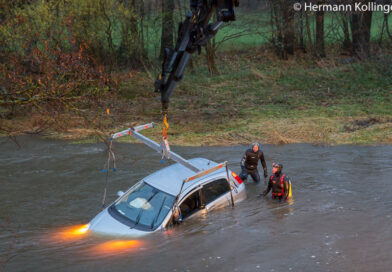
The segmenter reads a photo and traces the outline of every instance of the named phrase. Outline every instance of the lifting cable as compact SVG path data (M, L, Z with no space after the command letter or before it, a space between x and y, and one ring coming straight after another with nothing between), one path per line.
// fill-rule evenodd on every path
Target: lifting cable
M105 184L102 202L102 209L104 209L107 195L107 189L109 181L110 163L113 158L113 166L112 171L116 173L116 158L114 153L112 149L113 143L113 138L111 138L110 141L108 148L108 157L106 162L102 171L102 173L106 173ZM170 147L167 138L167 133L169 126L168 122L167 121L167 111L164 111L164 115L162 127L162 140L161 144L162 150L162 155L161 162L164 163L164 158L170 158ZM140 160L140 157L139 159L135 159L134 163ZM109 109L107 109L107 115L109 115Z
M110 142L110 143L108 147L108 158L106 162L102 171L102 173L106 173L105 184L104 192L103 196L102 205L102 209L106 208L105 207L106 198L107 194L107 189L109 181L109 177L110 163L112 157L113 159L113 166L112 171L115 172L116 172L117 169L116 164L116 157L114 151L112 150L113 140L111 137ZM145 157L145 154L133 160L133 162L131 162L130 166L132 166L137 162L141 160Z
M110 139L110 142L108 150L108 156L107 161L103 168L102 173L106 173L106 178L104 191L102 203L102 209L106 208L105 207L105 204L107 192L107 190L109 178L110 164L111 158L113 158L113 166L112 171L115 172L116 172L116 158L114 153L112 150L113 139Z

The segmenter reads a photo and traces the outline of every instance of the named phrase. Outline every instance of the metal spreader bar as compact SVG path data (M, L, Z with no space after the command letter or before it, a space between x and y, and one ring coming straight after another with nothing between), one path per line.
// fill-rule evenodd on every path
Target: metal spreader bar
M152 122L145 125L141 125L136 127L130 128L127 129L117 133L112 134L111 136L111 140L122 137L123 136L131 135L133 131L134 132L137 132L146 129L153 127L152 128L156 127L154 126L156 125Z
M111 135L111 140L122 137L123 136L132 136L151 148L158 152L161 155L166 153L166 157L171 159L176 162L186 167L196 173L200 171L198 168L187 160L172 151L164 150L163 149L162 145L160 145L154 141L143 135L138 132L138 131L149 128L154 127L155 127L155 123L150 123L145 125L139 126L132 128L128 128L128 129Z
M199 172L195 175L192 176L185 179L184 180L185 183L201 177L216 171L223 168L227 166L227 162L224 162L206 170Z

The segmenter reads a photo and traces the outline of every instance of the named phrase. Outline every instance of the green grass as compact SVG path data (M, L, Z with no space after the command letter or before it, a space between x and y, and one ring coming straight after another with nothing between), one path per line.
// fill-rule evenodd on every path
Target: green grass
M169 139L172 144L181 145L219 145L246 144L255 140L273 144L290 143L339 144L392 144L392 109L391 74L377 82L364 84L363 80L356 80L370 73L377 74L377 70L355 69L371 63L367 63L345 66L345 74L353 79L351 85L337 77L334 87L330 82L322 80L326 72L309 63L308 66L292 64L280 71L260 68L259 73L270 71L268 81L254 76L254 68L241 67L240 77L234 70L214 77L209 76L201 77L195 74L187 74L172 96L169 113ZM110 119L103 115L100 120L98 109L92 109L88 112L103 125L98 129L102 137L97 137L92 130L88 132L83 124L72 123L72 129L50 136L65 139L74 139L76 143L99 141L104 137L130 126L155 121L158 129L145 131L145 135L160 142L161 120L159 99L144 86L150 86L145 74L139 73L138 78L121 83L123 98L117 99L115 103L108 102L112 107ZM330 71L333 75L340 74L342 67L338 66ZM313 88L307 81L309 72L317 88ZM26 130L31 122L27 119L19 125ZM323 90L330 88L334 95L323 95ZM10 124L17 125L19 120L10 120ZM272 67L278 60L269 60ZM120 141L134 141L131 137ZM117 109L125 106L125 112ZM87 138L80 140L80 134ZM367 88L375 85L374 90ZM220 61L218 65L225 65ZM140 84L133 84L136 80Z
M293 143L304 142L330 144L392 144L392 54L387 52L370 60L348 64L343 61L346 57L328 52L328 58L317 62L312 56L299 54L287 61L278 60L272 53L248 49L239 51L218 53L217 64L220 75L210 76L203 56L194 58L194 71L187 70L182 81L177 87L171 99L169 118L170 127L169 134L171 141L175 144L196 145L225 144L245 144L253 140L260 140L267 143ZM138 73L135 77L121 84L121 93L124 99L131 103L130 118L138 123L153 121L160 123L160 104L157 95L152 92L153 81L147 73ZM151 132L151 136L156 136L157 132ZM122 127L117 121L116 126ZM355 125L359 122L365 125Z
M187 74L179 87L179 93L172 101L172 110L171 114L175 116L185 108L195 113L188 115L197 122L208 123L208 128L202 129L194 123L194 128L186 126L181 130L198 135L212 129L210 135L226 134L231 131L250 133L247 138L258 137L259 133L251 133L253 127L248 124L255 124L261 135L269 135L267 129L262 128L273 120L281 122L277 129L283 129L289 123L290 128L296 124L300 124L303 134L299 131L286 142L299 142L303 141L333 143L370 143L391 141L390 135L385 138L381 137L383 130L376 130L359 128L350 136L340 129L353 120L360 120L368 118L378 118L380 125L387 125L384 132L389 134L392 117L392 71L384 68L391 66L392 60L390 55L382 61L378 60L347 65L339 64L340 58L326 60L325 67L320 67L311 60L284 62L274 59L264 59L260 54L260 58L250 62L246 60L249 56L238 56L239 60L232 66L228 65L228 61L221 61L217 64L222 74L212 77L204 73ZM312 136L319 128L322 132L322 136ZM175 120L182 124L181 118ZM245 127L252 128L245 131ZM340 138L334 134L340 134Z

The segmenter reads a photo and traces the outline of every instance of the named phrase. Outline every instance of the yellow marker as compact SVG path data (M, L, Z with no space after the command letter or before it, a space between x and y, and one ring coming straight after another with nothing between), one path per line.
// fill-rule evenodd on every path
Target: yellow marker
M106 110L106 114L109 115L110 113L110 109L108 107Z
M162 127L163 139L166 140L167 138L167 131L169 127L169 124L167 122L167 113L166 115L165 113Z
M291 183L289 180L289 191L288 198L291 198L292 196L292 190Z
M164 118L164 124L168 130L169 127L169 124L167 122L167 115L165 115Z

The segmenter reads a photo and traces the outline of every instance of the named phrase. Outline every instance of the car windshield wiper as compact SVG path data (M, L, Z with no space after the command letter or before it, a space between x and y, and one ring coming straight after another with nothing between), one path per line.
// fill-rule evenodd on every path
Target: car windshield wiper
M135 226L137 226L140 220L141 216L144 211L143 207L142 207L136 219ZM149 203L156 194L157 196L158 192L157 190L146 202L143 206L147 203Z
M153 227L155 224L160 214L166 199L166 196L164 197L162 202L158 213L153 220L150 226L150 229L153 229Z

